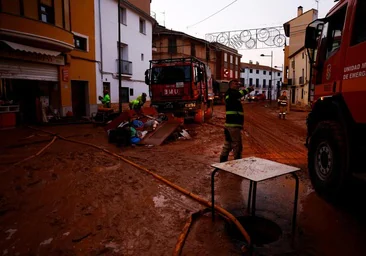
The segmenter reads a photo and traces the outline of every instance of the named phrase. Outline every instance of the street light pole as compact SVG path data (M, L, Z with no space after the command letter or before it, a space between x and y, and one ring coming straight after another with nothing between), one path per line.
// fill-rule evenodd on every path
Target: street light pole
M269 96L270 100L270 103L272 103L272 83L274 82L273 79L273 51L271 51L271 78L270 89L269 87L270 91L270 98Z
M121 67L121 16L120 12L121 6L121 0L118 0L118 74L119 84L118 88L119 96L119 112L122 113L122 86Z
M270 101L271 104L272 102L272 91L273 75L273 51L271 51L271 55L266 55L262 54L259 56L264 57L271 57L271 83L269 84L269 88L268 97Z

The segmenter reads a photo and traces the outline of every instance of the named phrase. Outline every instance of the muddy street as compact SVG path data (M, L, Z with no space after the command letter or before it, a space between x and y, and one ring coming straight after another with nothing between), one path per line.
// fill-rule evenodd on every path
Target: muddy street
M53 140L53 136L26 128L0 131L1 148L0 161L0 255L172 255L177 240L188 218L192 213L205 208L197 202L169 187L147 173L101 150L84 145L56 139L42 154L26 161L19 162L35 154ZM273 221L278 224L282 232L280 239L273 243L257 248L257 253L265 255L363 255L363 246L366 241L365 222L357 208L351 206L337 208L327 203L316 195L311 186L307 173L307 150L304 145L306 133L305 121L307 112L290 112L286 120L279 120L275 109L269 107L264 103L245 103L245 128L243 132L244 146L243 157L255 156L299 167L300 188L296 245L294 251L289 244L290 238L294 180L289 176L259 183L257 191L257 214ZM105 130L88 124L80 125L41 127L46 130L68 138L97 145L142 166L206 200L210 200L210 175L213 169L209 165L218 161L224 138L223 129L225 118L225 106L215 106L213 120L202 125L192 124L185 125L194 139L170 141L161 146L152 147L140 146L120 148L108 143ZM239 243L231 239L227 232L227 225L222 220L212 223L210 214L206 214L193 225L183 249L182 255L241 255ZM239 217L246 208L248 182L232 175L220 172L216 178L216 203Z

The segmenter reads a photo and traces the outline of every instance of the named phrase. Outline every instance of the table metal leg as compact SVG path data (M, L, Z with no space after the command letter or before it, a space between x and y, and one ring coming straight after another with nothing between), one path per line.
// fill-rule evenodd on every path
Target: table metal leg
M292 225L292 241L294 241L296 230L296 224L297 212L298 200L299 182L298 176L294 173L292 173L292 175L294 178L296 183L295 186L294 204L293 212Z
M215 221L215 214L214 199L214 177L217 171L218 171L220 170L216 168L212 173L211 176L211 192L212 206L211 204L212 210L212 221Z
M257 182L252 182L254 183L253 187L253 191L252 206L252 216L255 216L256 204L256 194L257 186Z
M251 205L252 193L253 185L253 181L250 181L249 191L247 205L247 211L248 215L250 213Z

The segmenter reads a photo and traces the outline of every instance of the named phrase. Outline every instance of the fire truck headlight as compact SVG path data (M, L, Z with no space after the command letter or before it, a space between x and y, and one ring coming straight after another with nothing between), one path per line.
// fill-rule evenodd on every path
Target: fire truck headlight
M197 105L194 103L186 103L185 106L187 108L193 108Z

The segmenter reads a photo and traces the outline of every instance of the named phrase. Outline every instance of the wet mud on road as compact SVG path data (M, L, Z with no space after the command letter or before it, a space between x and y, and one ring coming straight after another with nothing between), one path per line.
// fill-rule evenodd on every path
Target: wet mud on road
M0 165L0 255L171 255L180 233L189 215L204 207L163 184L149 175L105 153L83 145L57 140L40 156L15 166L13 164L35 153L45 146L52 138L46 134L27 129L0 131L1 146ZM252 156L260 157L299 167L300 191L296 252L287 255L363 255L363 246L366 241L365 222L360 211L353 206L336 208L326 203L313 192L307 174L307 152L304 144L306 132L305 125L306 112L291 112L286 120L278 120L276 111L261 104L245 104L245 128L243 132L244 146L243 157ZM225 122L224 106L215 106L215 118L203 125L188 124L187 128L193 136L192 140L171 141L161 147L150 147L140 146L120 149L108 143L104 130L87 125L48 127L44 129L78 140L95 144L128 158L207 200L210 200L210 164L218 161L224 137L222 126ZM283 238L277 242L257 250L266 255L283 255L291 250L288 243L291 222L294 181L290 176L259 183L257 191L257 213L276 222L283 229ZM213 224L208 213L193 225L181 255L241 255L237 243L232 242L226 232L225 223L219 220ZM226 173L219 173L216 178L216 202L238 216L245 210L248 187L248 182Z

